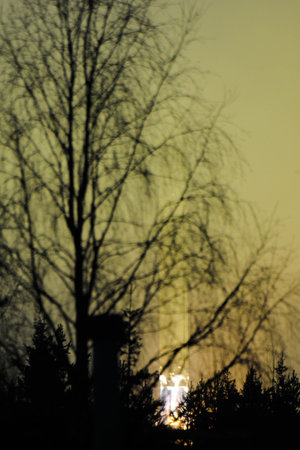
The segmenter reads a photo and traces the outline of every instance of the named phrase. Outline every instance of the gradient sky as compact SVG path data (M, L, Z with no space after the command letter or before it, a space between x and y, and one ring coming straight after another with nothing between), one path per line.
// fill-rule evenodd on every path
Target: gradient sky
M222 100L225 93L233 93L234 101L226 108L226 113L237 127L236 135L238 146L249 165L239 186L240 195L247 200L253 202L262 214L271 214L276 207L277 217L281 220L283 229L283 239L299 250L299 270L300 268L300 202L299 198L300 190L300 0L196 0L205 10L200 25L199 33L205 39L200 43L196 43L192 55L201 62L202 69L211 73L205 80L205 93L210 98ZM2 6L9 4L12 0L0 0Z
M222 98L224 92L232 92L235 100L227 107L227 115L241 130L236 130L239 147L250 165L240 186L240 195L255 204L262 214L270 214L276 207L276 214L283 224L283 239L294 240L294 247L298 246L300 255L300 203L299 199L300 189L300 0L209 0L205 2L198 0L200 5L205 4L207 7L200 24L204 42L194 47L195 56L200 59L203 70L209 70L212 74L207 79L206 93L214 98Z
M204 37L203 41L194 45L192 56L201 62L202 70L210 72L210 76L205 77L205 94L215 100L222 99L226 92L232 93L235 100L228 105L226 112L236 127L236 140L242 154L249 163L249 167L239 185L240 196L254 203L262 215L270 215L275 208L277 216L282 222L282 242L294 245L298 250L300 271L300 130L300 0L197 0L199 6L206 5L199 32ZM13 0L0 0L0 5L10 4Z
M250 166L239 186L240 196L254 203L262 216L269 215L275 210L281 226L280 244L291 246L296 253L296 257L293 268L297 274L300 269L300 35L300 0L209 0L204 3L207 7L201 22L201 33L205 39L204 43L195 45L194 54L201 62L202 68L212 73L206 80L207 84L206 93L213 98L222 98L225 92L232 92L234 99L227 108L227 115L237 125L236 136L239 148ZM300 374L299 344L293 341L288 346L288 351L299 363L294 362L294 367ZM198 0L200 5L204 4L203 0Z

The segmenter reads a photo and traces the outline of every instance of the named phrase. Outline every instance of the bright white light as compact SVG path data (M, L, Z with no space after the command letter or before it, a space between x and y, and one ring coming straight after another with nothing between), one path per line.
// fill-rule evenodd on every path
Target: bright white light
M161 374L163 375L160 375L160 379L161 385L164 384L162 385L167 385L167 380L165 376L166 375Z
M185 376L181 374L175 375L171 374L168 381L165 375L160 375L160 397L164 404L164 409L166 417L166 423L171 425L177 427L181 426L183 424L177 424L175 419L174 423L174 416L176 416L176 411L181 402L183 401L188 391L187 380Z

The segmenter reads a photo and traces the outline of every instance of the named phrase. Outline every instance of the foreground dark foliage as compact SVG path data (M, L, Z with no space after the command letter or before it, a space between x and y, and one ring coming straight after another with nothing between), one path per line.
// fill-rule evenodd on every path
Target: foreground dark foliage
M158 374L135 370L141 348L141 340L131 327L137 312L127 312L123 313L127 324L128 338L121 352L122 359L120 385L121 413L121 438L122 448L137 449L179 449L188 447L199 448L212 443L251 443L255 445L274 442L288 443L296 438L300 424L300 382L295 372L288 371L283 354L274 370L274 378L270 386L264 386L260 376L256 369L250 368L241 389L237 389L235 381L228 372L217 375L210 383L201 379L196 387L190 389L184 402L176 413L184 424L186 429L172 429L162 424L162 403L154 398L153 381ZM30 449L80 449L85 441L84 448L88 450L91 446L93 403L93 391L90 385L90 410L78 429L78 411L72 386L74 368L69 359L69 348L61 325L52 333L45 322L40 319L36 321L32 344L26 347L27 357L18 377L12 378L2 369L0 381L0 418L2 439L10 443L10 448L22 448L28 445Z
M237 389L235 380L230 377L230 373L226 372L216 376L212 381L208 382L201 380L195 388L190 390L185 401L179 409L178 414L181 419L186 425L189 438L196 445L209 438L219 439L244 440L260 443L280 440L284 442L290 441L297 436L300 425L300 384L299 379L294 371L290 372L285 364L284 356L282 354L274 370L274 377L270 386L264 387L261 377L255 368L251 367L248 372L241 390Z
M12 380L2 377L1 397L6 401L1 403L1 422L7 441L11 443L12 448L21 448L27 444L32 449L44 448L42 449L65 448L76 443L76 434L74 425L75 417L74 398L72 392L72 380L74 368L69 359L69 346L66 341L62 326L58 326L53 334L44 320L38 319L35 323L35 330L31 345L26 347L26 359L18 377Z

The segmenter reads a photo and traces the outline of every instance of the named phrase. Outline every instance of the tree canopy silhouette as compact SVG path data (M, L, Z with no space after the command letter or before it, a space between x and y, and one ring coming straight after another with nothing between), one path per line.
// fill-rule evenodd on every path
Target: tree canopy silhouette
M184 295L192 295L196 319L187 338L166 350L165 369L171 364L183 348L195 346L214 337L217 348L233 345L223 366L229 367L241 361L273 310L294 291L290 287L276 296L276 288L281 280L282 266L271 269L263 257L270 249L263 233L242 264L235 251L229 225L236 203L228 170L238 161L237 151L222 119L222 105L213 106L203 99L198 83L199 71L190 67L186 60L188 46L196 36L198 13L195 2L180 2L181 8L164 8L164 2L149 0L89 0L18 0L1 17L0 38L1 89L0 126L3 237L1 244L9 259L5 269L24 293L28 315L38 308L54 330L57 322L63 323L75 355L76 383L82 399L87 397L88 375L88 317L124 309L131 301L135 310L141 310L136 326L144 322L162 306L174 303ZM224 342L225 330L230 329L232 342ZM237 323L235 336L231 323Z
M249 368L240 390L236 388L236 383L229 371L221 374L216 374L215 378L210 380L201 379L195 388L191 387L184 402L180 406L177 413L190 433L189 439L193 441L195 445L203 443L206 439L215 437L222 440L230 438L234 440L260 444L273 443L277 441L288 444L297 436L300 420L299 398L300 386L299 378L294 371L290 371L285 364L285 358L283 354L277 362L274 371L276 375L271 383L263 383L261 373L253 367Z

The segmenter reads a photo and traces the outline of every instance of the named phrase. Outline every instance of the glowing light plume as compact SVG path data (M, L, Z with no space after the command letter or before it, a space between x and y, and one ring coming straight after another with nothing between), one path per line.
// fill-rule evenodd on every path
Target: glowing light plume
M164 413L166 417L165 423L175 428L184 428L184 424L180 421L182 420L176 418L177 414L176 412L178 407L185 397L188 391L187 382L188 384L188 379L184 375L180 374L175 375L171 374L168 380L165 375L160 375L160 397L164 404Z

